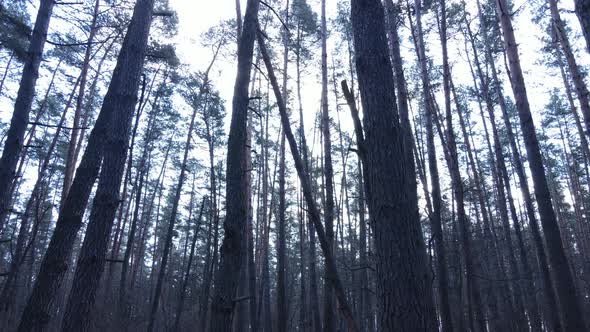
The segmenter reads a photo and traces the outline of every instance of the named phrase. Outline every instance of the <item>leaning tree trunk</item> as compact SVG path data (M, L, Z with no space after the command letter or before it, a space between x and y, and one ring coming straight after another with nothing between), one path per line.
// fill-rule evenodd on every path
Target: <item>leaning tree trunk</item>
M307 252L309 258L308 262L309 274L309 309L310 317L308 318L310 321L309 326L312 331L321 331L321 323L319 309L319 302L316 273L315 242L315 232L312 231L311 222L312 221L308 220L309 238L309 246ZM296 42L296 73L297 71L296 86L298 99L299 117L299 136L303 163L304 163L305 172L309 175L309 167L308 150L305 133L301 92L301 56L300 51L301 35L299 27Z
M0 160L0 220L4 220L4 216L10 209L9 203L10 201L11 184L15 175L15 171L23 146L25 132L29 121L29 117L35 93L36 83L39 73L39 69L42 57L50 20L55 1L51 0L41 0L32 34L30 39L29 46L15 103L11 121L7 134Z
M85 237L80 252L71 290L64 314L62 331L84 331L89 328L90 316L105 263L108 240L119 202L120 188L126 159L133 113L137 100L137 95L152 18L154 0L137 0L132 19L120 52L111 82L102 107L115 110L111 112L104 140L104 159ZM71 190L70 194L78 194Z
M67 197L58 217L57 223L44 257L31 294L29 298L19 325L18 331L43 330L51 321L53 310L57 296L68 268L73 247L78 231L82 225L82 220L88 201L102 162L105 134L110 118L113 107L107 107L103 105L89 138L88 142L71 187L73 194L68 193ZM117 76L113 75L112 85L116 80L121 80L121 72ZM114 97L111 91L110 100Z
M76 147L81 130L78 128L80 123L82 109L87 79L88 70L90 66L91 54L94 38L97 30L97 19L99 14L100 0L96 0L89 32L88 39L82 66L80 86L76 102L76 107L74 113L74 117L73 126L67 151L66 163L64 173L64 179L62 191L60 208L63 205L74 175L75 165L77 160Z
M257 37L258 43L278 105L282 124L295 164L298 176L301 183L305 198L309 211L309 216L318 236L325 260L325 264L328 265L326 278L330 280L339 304L339 308L347 324L347 327L350 332L354 332L358 330L357 326L347 299L342 282L337 271L335 259L332 252L332 248L329 246L316 202L313 198L310 179L306 171L293 134L288 117L286 107L280 91L271 61L263 39L262 32L259 31Z
M512 153L512 159L514 167L519 179L521 192L524 200L528 217L538 263L541 274L542 287L544 291L545 305L545 315L544 319L551 328L551 329L560 330L560 323L557 317L557 308L555 298L543 243L537 221L528 182L516 143L511 124L507 116L506 110L506 106L495 66L495 64L488 41L488 37L487 28L482 29L485 46L485 58L490 66L490 70L492 75L491 82L485 79L478 55L473 34L467 24L467 30L474 55L475 68L481 81L481 87L486 106L492 125L495 149L496 151L496 159L501 171L502 166L506 164L501 149L499 137L497 132L494 112L493 99L490 88L490 84L494 85L497 96L500 101L500 105L503 115L505 127ZM478 1L478 14L481 21L483 18L482 8ZM496 168L491 170L495 172Z
M378 0L353 0L351 6L354 47L356 55L356 65L361 96L364 111L365 145L369 184L371 192L368 203L374 235L378 302L379 300L379 329L386 331L431 331L436 329L435 309L433 300L425 246L419 220L416 184L415 179L409 179L407 170L408 164L406 158L398 158L406 155L408 148L398 116L393 94L394 88L393 75L389 58L385 33L383 8Z
M10 206L15 197L14 194L20 183L23 179L22 176L25 165L28 160L28 146L32 145L32 142L35 138L36 129L40 119L44 115L47 108L48 97L53 88L57 72L61 65L62 62L61 58L53 70L50 81L44 96L38 109L30 129L25 136L25 142L18 161L14 177L9 190L9 200L6 204ZM2 231L6 220L10 219L10 213L5 213L0 216L0 232Z
M368 262L367 253L368 249L367 240L367 222L365 218L365 206L370 197L370 192L366 157L364 136L357 106L353 93L349 88L345 80L341 81L342 90L350 110L354 125L357 145L358 165L358 170L361 176L359 180L358 189L359 195L358 199L359 205L359 228L360 264L362 268L362 272L360 282L362 289L360 303L361 309L361 330L374 331L374 321L372 311L372 301L371 296L368 291L369 289Z
M511 74L510 78L518 112L533 181L535 194L538 204L539 212L545 236L549 262L552 268L564 331L581 331L586 329L574 282L565 253L555 212L552 205L551 198L542 158L530 109L526 88L511 20L507 5L506 0L496 0L496 11L501 26Z
M127 280L131 257L132 252L134 248L135 236L139 219L139 214L144 184L149 173L147 165L151 146L153 139L152 135L157 118L160 109L156 109L150 113L145 131L142 152L137 169L137 173L134 182L134 186L136 192L135 201L131 222L122 264L119 291L118 308L122 326L126 330L129 317L129 300L127 296L127 288L128 290ZM136 117L135 126L133 130L134 137L138 127L140 111L138 110ZM112 256L117 258L118 252L118 246L113 245L113 251ZM132 165L132 154L127 165L128 173ZM133 145L134 140L132 137L131 141ZM115 239L117 238L117 234L115 234ZM109 275L108 281L111 276Z
M574 84L575 90L586 125L586 129L590 128L590 94L579 67L575 59L568 36L567 35L565 23L561 18L557 4L557 0L549 0L550 9L552 21L552 27L563 52L572 80ZM585 19L590 20L590 17ZM590 10L588 14L590 16Z
M14 312L15 299L21 286L18 282L21 278L20 271L21 266L24 262L26 254L33 242L29 239L29 227L35 204L41 196L41 191L43 188L46 178L46 173L54 156L54 151L60 137L61 131L65 122L67 113L70 108L73 96L80 80L80 76L75 84L59 121L56 126L57 128L46 152L44 158L40 163L38 171L37 178L25 207L21 220L17 237L16 245L8 273L0 295L0 310L10 310L7 314L9 318Z
M238 71L234 88L234 95L232 103L232 114L228 142L228 150L226 172L226 218L224 222L225 233L221 249L221 261L215 277L215 288L212 305L212 314L210 328L212 332L230 331L231 327L231 317L235 303L232 298L236 292L241 264L241 245L243 230L248 217L247 176L245 167L247 156L244 148L247 132L247 118L249 99L248 90L252 65L254 42L256 37L257 19L259 0L248 0L238 51Z

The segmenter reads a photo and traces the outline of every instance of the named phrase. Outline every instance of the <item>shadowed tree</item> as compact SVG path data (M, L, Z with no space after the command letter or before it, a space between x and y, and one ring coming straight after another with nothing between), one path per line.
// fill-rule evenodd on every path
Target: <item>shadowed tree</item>
M554 208L552 202L542 157L532 117L518 51L518 46L515 39L513 27L506 0L496 0L496 11L502 30L509 66L511 73L510 78L528 158L534 186L534 192L538 205L541 222L544 231L548 257L554 279L554 283L560 307L561 320L565 331L581 331L586 329L574 283L565 252Z
M36 88L36 84L39 74L39 67L41 62L50 20L55 2L52 0L42 0L40 3L32 35L29 44L28 50L24 58L24 66L20 83L9 128L5 138L4 146L0 160L0 222L4 221L4 217L9 211L11 186L15 173L16 168L23 146L24 136L28 123Z
M410 146L404 136L393 94L394 88L393 74L388 52L384 21L384 9L378 0L353 0L351 4L352 23L356 66L364 115L365 147L369 185L371 191L368 203L375 244L377 290L379 306L378 318L379 328L385 331L436 331L436 320L425 246L419 220L416 183L414 178L409 179L407 175L408 159L398 156L405 156Z
M224 222L224 236L221 248L219 268L215 276L215 286L212 304L210 331L214 332L231 331L231 317L235 303L233 299L237 288L240 274L241 262L242 235L248 218L248 211L246 162L247 156L245 147L247 130L247 118L249 99L248 90L252 65L253 51L258 19L259 0L248 0L240 41L238 45L238 67L232 103L232 111L228 141L228 147L226 173L226 216Z

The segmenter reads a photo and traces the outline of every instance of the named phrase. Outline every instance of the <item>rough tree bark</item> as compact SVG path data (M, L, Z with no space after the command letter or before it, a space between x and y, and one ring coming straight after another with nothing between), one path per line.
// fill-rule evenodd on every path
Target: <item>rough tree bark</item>
M123 62L136 61L137 54L131 55L127 49L119 54L121 65L114 71L111 82L94 127L90 134L87 145L68 194L58 218L55 229L44 257L35 283L21 319L18 331L37 331L44 330L51 320L57 295L67 271L73 246L78 232L82 224L82 220L91 191L99 171L102 161L106 130L110 120L112 110L128 104L133 108L136 100L135 94L123 94L119 91L121 87L127 87L132 84L138 87L141 68L141 64L137 63L129 68L134 68L134 71L122 71ZM127 45L130 49L133 45Z
M248 92L253 56L253 50L257 27L257 17L259 5L259 0L248 0L240 41L238 47L238 71L234 88L234 95L232 103L232 112L228 142L228 149L226 175L226 217L224 223L225 233L221 249L221 259L215 279L215 287L212 305L212 314L210 328L212 332L230 331L231 327L231 316L234 306L233 296L236 292L241 264L241 256L240 252L243 230L248 217L247 183L245 166L247 157L244 147L247 131L247 116L249 100Z
M78 260L72 286L62 322L62 331L86 331L90 323L90 315L94 302L105 262L108 242L117 207L119 203L120 187L126 159L134 108L137 102L137 96L152 17L154 0L138 0L135 5L133 15L117 61L112 80L102 107L112 109L104 140L104 159L87 229Z
M417 202L417 193L415 181L407 178L407 159L396 157L406 155L406 149L410 148L405 142L403 130L399 120L393 95L394 87L393 75L389 58L385 33L383 8L378 0L353 0L351 4L352 25L359 86L364 111L365 143L369 184L371 193L368 203L375 244L377 291L379 295L379 329L390 331L431 331L436 329L436 320L425 246L420 226Z

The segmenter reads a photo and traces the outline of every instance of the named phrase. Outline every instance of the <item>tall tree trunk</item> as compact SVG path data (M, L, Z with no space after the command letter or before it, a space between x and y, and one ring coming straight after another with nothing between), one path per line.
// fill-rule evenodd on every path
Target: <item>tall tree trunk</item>
M218 205L217 198L217 176L215 166L215 146L213 134L211 126L211 119L209 114L205 113L203 116L205 124L209 158L210 198L211 205L209 210L211 223L207 240L207 254L205 258L205 265L202 287L202 294L199 306L199 321L203 330L206 329L209 301L211 288L210 288L213 275L213 269L215 265L217 247L218 225L219 215L217 210ZM213 249L211 253L211 246Z
M185 270L186 270L182 283L175 318L173 331L180 331L179 329L181 317L183 311L190 274L192 264L194 257L196 242L199 234L204 207L208 200L206 196L202 200L201 205L198 216L196 220L194 233L191 242L191 246Z
M23 146L24 137L29 120L30 113L35 93L37 79L39 75L39 69L42 57L50 20L55 1L51 0L41 0L29 45L26 58L10 124L0 159L0 220L4 220L4 216L9 212L11 185L15 175L16 168Z
M415 2L416 14L416 32L415 36L421 71L422 83L425 104L427 145L428 160L432 190L431 189L432 204L433 210L430 218L436 254L437 255L436 264L438 283L438 295L440 303L442 330L445 332L452 331L452 323L449 303L447 262L443 236L441 217L441 208L442 201L436 151L434 139L434 133L433 120L435 111L433 110L434 104L432 97L428 75L427 62L423 37L421 18L422 6L419 0ZM446 57L446 42L443 49L443 57Z
M309 211L309 215L318 236L325 260L325 264L329 267L326 277L330 280L339 304L339 308L347 324L347 327L350 332L356 332L358 329L351 310L340 278L336 267L336 263L330 246L329 246L324 228L321 222L319 210L312 195L310 180L306 172L293 134L291 128L287 113L286 106L281 94L270 58L265 45L261 30L257 36L258 43L268 74L279 108L283 129L290 147L299 179L301 181L305 198Z
M321 106L322 112L321 123L322 129L324 157L323 162L323 172L325 179L325 187L326 197L325 202L324 221L327 240L332 252L334 252L334 175L332 163L330 120L328 105L328 79L327 56L327 37L326 14L326 0L321 0L321 22L320 26L321 44ZM333 332L335 329L334 313L333 309L335 305L334 298L334 293L330 285L330 281L326 278L324 281L324 319L323 332ZM329 275L327 264L325 274ZM286 101L286 96L283 96Z
M307 293L306 255L305 236L305 219L303 209L303 200L301 196L301 190L298 190L298 198L297 202L298 206L298 216L299 224L298 228L299 232L299 253L300 257L299 262L300 286L300 295L299 318L299 330L304 332L311 331L308 321L310 319L309 310L309 305Z
M285 142L284 135L281 135L280 149L279 174L279 197L277 225L277 319L278 327L277 331L282 332L286 332L288 319L286 281L286 257L286 218L285 214L286 210L285 193Z
M579 68L572 50L571 45L566 32L566 28L565 24L561 18L557 4L557 0L549 0L552 23L552 27L563 52L575 89L583 116L586 124L586 129L590 128L590 93Z
M226 218L224 222L225 233L221 249L221 260L215 279L215 288L212 306L212 315L210 329L213 332L229 331L231 327L230 321L234 305L233 297L237 288L240 268L242 263L240 253L243 230L248 217L247 210L248 200L246 196L247 192L246 170L245 166L247 157L243 146L246 142L248 103L249 105L248 89L252 65L253 49L257 26L257 17L259 5L259 0L248 0L238 51L238 72L234 88L234 95L232 103L232 114L228 142L228 150L226 174Z
M49 323L54 313L53 308L58 293L62 284L70 263L72 250L79 230L82 225L82 220L88 201L102 162L106 128L110 121L112 108L108 103L102 107L95 124L90 134L86 148L71 186L73 194L68 193L64 206L60 211L55 228L44 257L31 294L29 298L19 325L18 331L43 330ZM122 73L114 72L111 84L115 85L116 80L123 80ZM108 97L112 100L115 95L112 91ZM99 69L102 64L104 57L99 64Z
M30 223L35 205L40 197L42 188L51 161L54 156L54 151L56 146L65 122L67 113L70 108L73 96L80 79L80 76L75 84L57 126L56 131L46 153L44 158L40 163L36 181L34 185L30 196L26 203L24 212L23 212L20 224L15 248L7 277L2 289L0 305L2 310L8 310L13 308L18 288L22 288L18 283L20 268L31 245L33 240L29 240L29 233ZM8 316L15 312L9 312Z
M163 180L165 176L165 172L170 150L173 142L172 136L168 141L166 150L164 154L164 158L158 177L156 178L155 185L147 204L147 210L145 211L144 224L140 241L137 252L137 256L138 258L134 264L135 266L133 269L130 284L130 288L133 289L136 281L138 271L143 266L145 261L146 243L148 235L149 227L151 223L155 202L155 197L161 189L163 185ZM154 228L154 233L156 233L156 228ZM157 209L159 212L159 204ZM156 217L156 225L158 219Z
M111 112L108 126L106 130L104 147L105 151L103 163L86 233L78 260L71 291L65 311L62 326L63 331L82 331L88 329L90 321L90 315L105 262L107 245L119 200L119 192L126 159L134 108L137 102L137 96L151 22L154 0L138 0L135 6L132 19L119 55L111 83L102 107L118 110Z
M80 131L77 127L79 127L87 79L87 77L92 49L97 29L97 19L99 14L100 0L96 0L89 32L88 39L81 71L81 79L74 114L73 129L71 133L67 153L64 174L64 179L62 191L60 207L63 207L67 193L73 179L77 156L75 153Z
M545 298L545 319L549 328L557 331L561 330L556 303L542 238L540 233L527 179L510 122L507 114L506 105L502 92L490 46L488 42L488 38L487 27L483 29L483 38L485 45L486 61L490 64L492 77L492 81L488 82L485 78L478 58L473 35L467 26L474 54L475 65L482 84L481 85L489 116L493 124L493 128L495 131L495 118L492 97L490 88L490 84L494 85L497 95L500 100L500 106L509 140L512 154L512 160L519 179L521 192L525 202L527 213L536 251L537 261L539 265ZM497 162L501 170L505 164L503 155L501 151L500 141L496 130L494 133L494 143L496 151ZM478 14L483 23L483 16L481 6L478 1Z
M312 228L312 221L308 217L309 243L307 254L309 257L308 263L309 273L309 300L310 306L309 310L311 315L309 318L311 320L310 325L310 330L315 331L321 331L321 323L319 309L319 303L316 271L315 250L315 233ZM308 148L305 135L305 131L301 91L301 56L300 51L301 35L299 27L298 30L296 44L296 62L297 80L296 78L299 114L299 134L302 157L306 174L309 174L309 169Z
M286 332L288 320L287 285L287 268L286 239L286 201L285 174L286 170L285 155L285 139L283 130L280 141L279 178L279 197L277 227L277 328L277 332ZM287 29L283 27L283 71L282 94L288 101L287 92L289 53L289 33ZM289 0L287 0L285 12L285 24L289 24Z
M567 260L561 238L560 231L552 204L544 166L529 105L526 89L513 28L506 0L496 0L496 8L498 19L501 25L511 74L510 78L519 116L530 168L533 179L535 194L538 204L539 212L545 236L549 260L555 281L555 288L559 301L562 323L565 331L585 330L585 325L571 272Z
M121 202L124 203L119 205L116 220L117 220L111 253L111 257L114 258L118 257L125 227L129 219L129 216L133 202L134 193L137 191L137 187L133 187L128 200L128 191L127 189L131 180L131 170L132 170L135 145L135 140L137 136L137 132L145 98L146 90L146 75L142 75L141 93L135 116L131 137L131 141L128 154L126 161L125 173L123 181L123 187L121 191ZM159 67L152 80L151 87L156 79Z
M198 111L198 108L194 108L192 113L184 148L184 152L174 196L172 203L172 208L168 222L168 226L165 238L161 264L160 265L152 303L149 316L147 332L151 332L154 330L156 315L158 308L168 261L168 257L171 249L174 230L174 226L176 221L180 199L182 192L182 187L186 177L188 157L189 152L191 149L191 138L194 127L196 115ZM203 95L207 89L208 81L208 69L204 76L205 77L201 86L198 99Z
M347 262L350 266L358 266L357 258L358 243L356 231L356 225L353 221L351 210L351 197L349 193L349 179L348 164L349 152L344 141L345 134L342 128L340 116L340 106L337 102L336 106L337 124L337 131L339 138L339 144L342 173L340 188L340 201L338 205L338 214L342 226L340 230L341 252L342 260ZM359 274L364 272L363 269L349 272L350 282L353 286L350 296L353 299L352 304L357 322L362 322L362 314L359 306L362 290L362 286L359 282ZM338 89L336 73L336 65L332 59L332 81L335 100L340 100ZM344 214L346 210L347 232L346 236L344 233ZM346 247L344 243L345 238L348 238L349 247L348 248L349 252L347 256ZM361 330L364 328L358 326Z
M561 53L557 47L554 48L557 53L557 59L561 77L562 78L568 102L570 106L570 111L574 119L576 128L580 139L580 143L584 156L586 174L587 180L590 175L589 165L590 161L590 149L588 141L588 137L585 133L583 126L574 101L571 84L567 76L565 71L565 67Z
M135 238L141 205L141 201L143 192L143 188L148 172L147 168L148 158L151 142L153 139L152 134L158 113L159 109L152 111L148 119L147 128L145 132L142 151L137 169L137 173L134 182L134 186L136 192L134 208L130 227L122 263L119 291L118 308L123 329L127 329L127 321L129 318L129 309L130 302L127 296L127 288L128 290L127 280L131 257L134 248ZM134 135L136 134L137 126L139 120L140 110L136 116L136 124L134 128ZM132 165L131 161L127 166L129 170ZM115 250L113 257L118 257ZM133 144L134 139L130 140Z
M254 327L256 319L257 310L256 295L256 271L254 245L254 218L253 191L260 187L253 186L253 182L252 173L253 169L252 158L252 152L256 150L253 148L252 137L254 133L253 113L248 113L247 136L247 142L246 147L247 151L248 187L248 219L244 235L246 239L244 243L245 252L244 256L248 262L244 267L245 278L243 288L243 293L250 297L242 306L244 313L244 320L247 320L242 328L244 331L254 331ZM251 86L251 94L253 97L256 93L256 85L254 82ZM251 81L256 82L256 70L253 71ZM260 178L261 172L258 172L258 185L260 182ZM259 60L259 56L256 59L256 66L258 66ZM260 112L260 106L256 109ZM260 122L263 122L261 117Z
M362 102L365 115L363 119L366 133L365 146L370 192L370 197L368 203L375 244L377 291L379 295L379 329L390 331L430 331L436 329L436 319L424 242L419 221L415 175L408 179L408 159L395 156L405 156L409 147L406 143L403 127L400 123L393 94L394 88L393 75L389 58L385 33L383 8L378 0L353 0L351 4L352 27L356 57L356 65ZM409 313L407 307L413 308Z
M14 194L18 186L20 180L22 180L23 171L28 158L28 146L30 146L35 138L36 129L42 117L47 109L48 97L53 88L56 76L63 61L60 59L54 69L49 84L38 111L28 132L25 136L26 141L23 147L16 171L15 176L10 188L9 199L14 199ZM0 232L3 229L5 221L10 217L10 213L2 215L0 214L0 225ZM12 205L12 201L8 201L8 205Z
M365 270L365 275L360 278L363 282L364 291L368 292L369 284L368 276L366 272L369 263L366 257L368 247L367 242L367 233L364 209L365 204L370 200L370 189L369 184L364 135L358 109L357 108L355 98L352 92L349 88L345 80L342 80L341 86L352 116L357 144L357 154L359 158L359 171L361 175L359 186L359 212L361 251L361 259L365 264L363 270ZM366 306L362 324L366 324L369 331L374 331L374 322L372 310L372 303L370 294L366 294L366 298L362 301Z
M362 269L360 279L359 281L361 289L361 297L359 305L361 312L361 330L365 330L372 332L374 329L371 308L372 299L369 290L369 277L368 279L369 262L367 258L367 221L365 217L365 210L366 202L363 175L359 176L359 186L357 190L359 195L358 199L359 211L359 262ZM360 159L359 158L358 167L359 174L363 172Z

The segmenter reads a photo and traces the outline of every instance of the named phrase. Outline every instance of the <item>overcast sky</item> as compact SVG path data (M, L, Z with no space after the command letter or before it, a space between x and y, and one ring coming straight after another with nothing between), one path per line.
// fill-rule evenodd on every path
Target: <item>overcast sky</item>
M178 13L179 23L179 33L175 41L178 54L182 62L189 65L194 70L203 70L211 60L212 53L210 49L202 46L200 42L200 35L223 20L235 18L235 0L225 0L198 1L192 0L169 0L172 8ZM563 89L563 84L556 70L550 70L540 64L543 55L540 51L542 46L540 39L544 34L540 27L531 22L531 3L546 0L514 0L515 8L522 8L514 23L523 68L531 105L537 128L540 124L540 112L548 102L550 91L555 88ZM308 136L313 129L311 124L319 107L320 92L319 81L319 56L315 56L313 60L308 64L309 74L303 77L303 100ZM216 63L212 71L213 83L225 100L229 120L231 112L231 101L236 71L235 56ZM450 40L449 47L453 78L457 86L462 84L471 85L472 79L465 58L462 41ZM416 58L411 41L408 38L410 32L406 29L402 29L402 49L407 71ZM560 7L570 11L562 15L576 35L580 35L579 23L573 13L573 0L561 0ZM429 51L429 56L433 57L436 64L440 64L440 42L435 30L427 40ZM3 107L0 118L7 123L14 107L3 99L0 103ZM348 110L343 108L340 116L345 130L352 134ZM336 0L327 0L328 21L335 17ZM339 36L334 36L328 43L328 63L332 62L330 58L336 46L335 39ZM587 52L579 52L578 61L585 65L590 64L590 57ZM313 9L319 13L319 0L307 0ZM579 37L571 41L578 48L583 49L583 42ZM46 72L40 81L39 93L45 90ZM8 82L6 87L15 92L19 82ZM506 96L513 96L509 84L506 80L504 87ZM332 117L335 118L333 92L330 92ZM242 12L246 10L246 0L241 0ZM335 50L338 55L345 56L345 50ZM504 72L504 63L500 61L497 65ZM294 79L289 82L290 89L294 89ZM295 77L292 64L289 76ZM37 8L31 8L33 20ZM468 5L473 6L475 1L468 0ZM439 104L443 105L440 93ZM316 54L320 52L317 44ZM56 31L56 27L52 26L52 31ZM38 1L33 1L36 7ZM477 13L474 8L471 13ZM444 171L444 167L439 168Z

